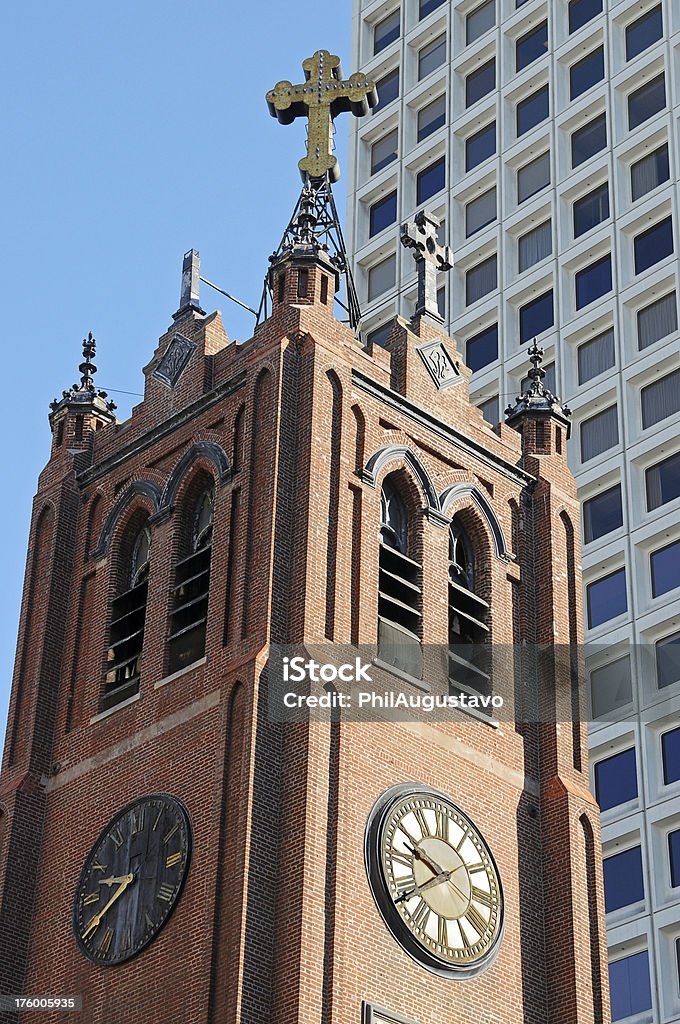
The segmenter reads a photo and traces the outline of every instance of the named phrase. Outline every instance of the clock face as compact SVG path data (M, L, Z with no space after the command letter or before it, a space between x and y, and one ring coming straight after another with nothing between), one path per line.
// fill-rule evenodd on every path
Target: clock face
M191 850L191 829L188 814L179 800L164 794L155 794L140 798L122 809L107 826L96 842L83 868L74 901L73 922L78 945L87 957L98 964L118 964L137 954L152 941L172 913L180 894L188 870Z
M500 877L490 850L473 822L448 798L427 786L401 785L388 790L374 806L367 825L365 851L368 876L376 903L390 931L407 952L423 966L434 973L448 977L470 977L487 967L497 953L503 930L503 897Z

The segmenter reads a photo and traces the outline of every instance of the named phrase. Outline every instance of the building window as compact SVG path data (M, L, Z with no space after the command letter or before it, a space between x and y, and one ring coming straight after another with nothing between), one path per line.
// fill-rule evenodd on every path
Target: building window
M495 220L497 215L496 198L496 188L494 187L467 203L465 208L466 230L466 237L470 237Z
M551 363L542 367L545 371L544 384L545 388L555 395L557 389L556 384L556 370L555 363ZM520 379L519 392L522 395L528 391L532 383L532 378L528 375Z
M378 630L378 648L380 660L420 679L422 669L422 656L419 639L421 615L421 566L412 556L409 543L409 522L405 504L394 482L388 476L383 486L381 498L381 515L379 561Z
M571 137L572 167L575 168L605 148L607 144L606 115L603 113L595 117L588 123L574 132Z
M399 38L400 32L400 12L398 8L374 25L373 36L374 42L373 51L374 55L382 51L394 41Z
M495 25L495 0L487 0L482 4L466 16L466 44L470 44L480 37Z
M584 538L587 544L619 528L623 525L621 486L617 484L592 498L585 501L583 505Z
M375 141L371 147L371 174L375 174L398 158L398 130L394 129L385 136Z
M369 216L369 236L372 237L377 234L396 221L397 217L397 192L395 191L371 205Z
M591 339L579 346L577 352L578 374L579 384L583 384L607 371L615 365L615 352L614 329L610 328L603 333Z
M651 345L675 332L678 328L676 294L672 292L642 309L637 313L637 337L639 350L643 350Z
M641 389L642 420L643 430L677 413L680 409L680 370L676 370Z
M583 421L580 428L581 450L581 460L583 464L619 444L617 406L614 405Z
M496 82L495 69L495 58L492 59L466 76L465 83L465 87L466 107L470 107L480 99L495 89Z
M627 655L622 658L593 670L590 675L591 710L593 718L600 719L622 709L632 702L632 683L630 657Z
M609 913L644 900L644 888L641 847L636 846L620 853L604 858L603 865L605 900L605 911Z
M652 596L656 598L680 586L680 539L651 553L650 558L652 589Z
M573 100L580 96L604 78L604 48L601 46L571 66L570 71L570 99Z
M655 647L657 682L657 687L661 689L673 684L680 680L680 631L656 641Z
M668 835L669 858L670 870L671 886L676 887L680 886L680 830L673 830Z
M499 400L498 396L493 396L487 400L483 401L478 407L482 413L484 420L492 426L498 425L500 419Z
M669 180L670 176L668 143L631 165L631 182L632 200L636 201L653 190L661 184Z
M400 73L398 67L386 74L383 78L376 82L376 86L378 94L378 104L373 109L374 114L385 108L389 104L399 96L400 86Z
M570 0L568 9L569 29L570 34L575 32L584 25L602 12L602 0Z
M493 362L498 358L498 325L494 324L466 341L466 364L474 373Z
M645 950L609 963L609 974L612 1020L614 1022L636 1015L652 1008L652 1002L649 971L648 951Z
M470 305L496 289L497 285L497 258L495 254L466 272L465 278L466 286L466 305Z
M445 188L445 158L443 157L433 163L417 174L416 185L417 203L421 204Z
M492 122L476 133L467 138L465 145L466 151L466 171L469 171L483 162L496 153L496 122Z
M578 237L604 221L610 216L608 183L604 183L591 192L574 202L573 211L574 236Z
M426 77L444 64L446 60L446 35L442 35L422 48L418 53L418 79L421 80Z
M590 629L595 628L605 622L624 614L627 610L626 580L625 569L622 568L587 586L588 624Z
M595 796L602 812L637 798L638 792L636 760L635 748L631 747L596 763L594 768L595 782Z
M517 170L518 203L524 202L550 184L550 152L548 151Z
M662 6L658 5L627 26L625 31L626 53L626 59L631 60L661 38L663 33Z
M446 287L444 285L437 289L437 305L439 314L444 321L446 318Z
M382 261L369 269L368 274L368 298L370 302L373 299L394 287L396 282L396 256L392 254Z
M449 530L448 608L449 620L449 683L457 689L486 693L490 693L490 676L488 672L487 645L489 630L487 623L489 604L476 593L476 569L473 549L467 534L455 517Z
M634 242L634 251L635 273L640 274L673 253L674 249L673 240L673 228L672 217L669 216L635 237Z
M104 711L124 701L138 693L140 677L139 666L143 648L148 590L151 538L149 526L146 522L138 530L131 543L121 590L112 601L107 658L107 667L100 709Z
M518 266L520 274L552 254L552 225L549 219L518 238Z
M666 104L665 85L664 75L663 73L630 94L628 98L628 111L629 129L632 130L665 108Z
M580 309L590 304L612 290L612 274L611 255L608 254L575 274L576 309Z
M169 641L170 648L168 669L171 674L202 658L205 650L212 545L214 492L212 485L204 489L195 505L188 553L176 564Z
M422 20L445 2L445 0L419 0L419 19Z
M645 472L647 510L651 511L663 505L680 497L680 453L676 453L648 468Z
M516 40L516 71L518 72L546 54L548 49L548 25L546 20Z
M550 290L521 307L519 311L520 327L520 343L526 343L553 326L554 320L553 292Z
M661 739L663 775L665 785L670 785L680 780L680 727L675 728L662 734Z
M545 85L518 103L516 111L517 137L521 136L549 117L549 86Z
M436 131L444 125L446 121L446 95L443 94L418 111L418 116L417 137L418 141L421 141Z
M390 335L392 327L392 321L388 321L387 323L383 324L369 332L366 337L366 344L384 347Z

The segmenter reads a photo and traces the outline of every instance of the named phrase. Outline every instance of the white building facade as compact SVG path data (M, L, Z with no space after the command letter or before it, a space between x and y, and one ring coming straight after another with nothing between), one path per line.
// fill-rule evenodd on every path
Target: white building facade
M354 0L352 64L378 80L380 108L352 126L348 191L348 238L367 334L379 343L393 315L411 316L417 294L413 256L399 244L398 225L426 206L442 220L441 236L453 249L455 268L440 279L440 311L468 366L472 368L471 394L490 422L497 422L527 379L527 345L535 336L544 350L549 384L574 411L570 458L583 505L584 574L592 781L602 809L613 1020L680 1022L680 377L678 287L680 168L680 2L669 0Z

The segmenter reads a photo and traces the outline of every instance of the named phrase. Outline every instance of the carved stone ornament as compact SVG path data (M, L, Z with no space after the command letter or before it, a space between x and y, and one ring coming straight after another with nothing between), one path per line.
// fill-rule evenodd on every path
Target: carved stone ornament
M443 390L457 383L461 378L460 372L456 364L440 339L436 339L418 347L417 351L435 385L438 390Z
M178 332L173 338L164 355L152 375L173 389L174 388L197 344Z

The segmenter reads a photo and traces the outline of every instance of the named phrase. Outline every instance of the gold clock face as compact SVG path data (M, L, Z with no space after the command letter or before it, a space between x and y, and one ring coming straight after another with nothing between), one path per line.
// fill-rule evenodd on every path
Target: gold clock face
M447 976L469 977L488 966L497 951L503 929L503 896L499 874L491 853L479 831L463 811L445 796L427 787L398 786L384 794L373 809L367 828L366 855L369 878L377 904L389 929L408 953L433 972Z

